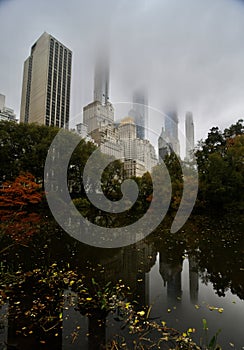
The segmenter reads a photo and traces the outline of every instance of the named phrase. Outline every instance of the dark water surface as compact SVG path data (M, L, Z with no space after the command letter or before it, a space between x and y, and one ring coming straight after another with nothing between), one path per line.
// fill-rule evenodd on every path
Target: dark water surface
M10 274L15 275L19 268L26 271L43 266L50 266L55 263L58 268L68 264L70 269L74 268L89 280L93 278L103 286L110 281L112 286L119 280L130 287L131 293L128 300L137 302L136 307L140 311L144 305L151 305L150 318L159 322L164 321L169 326L184 332L190 328L195 329L193 339L199 343L208 341L220 329L218 340L223 349L244 349L244 235L243 224L239 219L193 217L181 232L173 235L161 227L152 235L145 240L131 246L119 249L99 249L86 246L70 239L64 235L37 242L33 248L22 248L5 256L2 263L3 271L8 270ZM6 349L6 343L19 350L42 349L72 350L99 349L100 343L109 341L114 335L122 332L120 323L113 314L103 315L107 322L99 325L97 321L101 316L91 310L88 318L76 304L77 294L71 287L58 291L51 301L47 293L43 292L43 301L38 292L38 286L31 283L15 287L15 291L0 309L0 349ZM31 318L40 317L28 314L33 301L37 309L49 301L50 317L55 313L62 318L61 327L49 330L43 325L39 332L32 330ZM56 301L61 299L65 300L62 310L58 309ZM203 329L203 318L207 321L208 331L206 335ZM26 315L26 320L20 315Z

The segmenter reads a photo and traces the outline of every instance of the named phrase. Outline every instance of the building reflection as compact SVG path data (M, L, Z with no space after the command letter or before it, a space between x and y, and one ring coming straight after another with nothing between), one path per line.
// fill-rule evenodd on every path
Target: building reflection
M199 280L198 265L196 257L193 255L189 255L188 259L189 263L189 286L190 296L190 300L193 304L197 304L198 300L199 286Z
M181 297L182 291L181 283L182 261L177 261L167 262L166 256L161 253L159 255L159 270L161 275L164 282L164 286L168 287L167 288L167 297L170 298L174 298Z

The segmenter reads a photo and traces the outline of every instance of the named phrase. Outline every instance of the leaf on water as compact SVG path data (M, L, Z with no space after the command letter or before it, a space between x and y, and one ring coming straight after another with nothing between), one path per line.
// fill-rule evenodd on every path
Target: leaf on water
M208 330L207 323L206 319L202 319L203 327L203 328L205 331Z
M144 316L145 314L145 312L143 311L138 311L137 314L141 316Z
M125 305L125 308L128 309L130 305L130 303L128 301Z

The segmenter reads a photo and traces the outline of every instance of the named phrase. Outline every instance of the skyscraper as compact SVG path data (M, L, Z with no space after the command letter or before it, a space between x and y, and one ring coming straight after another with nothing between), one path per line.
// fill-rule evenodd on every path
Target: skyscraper
M38 40L32 45L30 55L26 60L24 64L20 120L22 122L29 123L33 122L44 125L68 128L70 113L70 93L71 79L72 53L69 49L48 33L44 32Z
M99 51L99 54L97 54L95 67L94 74L94 101L83 108L83 121L86 126L87 124L88 134L93 137L91 133L96 130L104 127L113 123L114 121L114 109L112 105L109 101L109 67L108 56L107 51L104 49Z
M171 154L173 150L171 148L169 144L169 141L167 142L164 128L162 126L162 130L160 135L158 139L158 149L159 161L161 164L164 160L166 156Z
M171 149L178 155L180 155L180 146L178 136L178 117L177 112L173 110L173 111L168 112L165 117L165 134L166 140L168 143Z
M191 112L187 112L185 118L185 127L186 145L186 160L190 160L191 158L191 152L194 148L194 129L193 116Z
M129 112L128 114L133 118L136 125L136 128L137 138L141 139L145 139L145 132L147 127L148 115L148 101L147 96L144 90L136 90L133 95L133 107Z
M97 56L97 58L95 66L94 83L94 101L98 101L99 102L103 105L107 105L109 98L109 64L108 60L107 53L105 54L99 53L101 54Z

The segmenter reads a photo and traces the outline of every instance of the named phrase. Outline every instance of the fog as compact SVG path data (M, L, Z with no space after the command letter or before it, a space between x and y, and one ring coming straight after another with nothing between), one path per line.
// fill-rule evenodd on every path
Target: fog
M6 105L13 108L19 117L23 68L23 62L30 53L30 47L45 30L73 50L72 86L71 95L71 127L82 120L82 107L93 100L94 63L98 52L105 51L109 53L110 71L110 101L115 104L115 113L117 102L130 102L135 89L145 87L148 92L148 103L154 109L164 112L170 107L179 111L180 128L184 133L184 115L187 110L192 110L195 124L196 140L205 137L210 127L217 125L224 129L244 115L244 2L236 0L130 0L52 1L9 0L0 2L1 25L0 40L1 49L0 68L0 93L6 94ZM149 128L160 130L163 122L149 114Z

